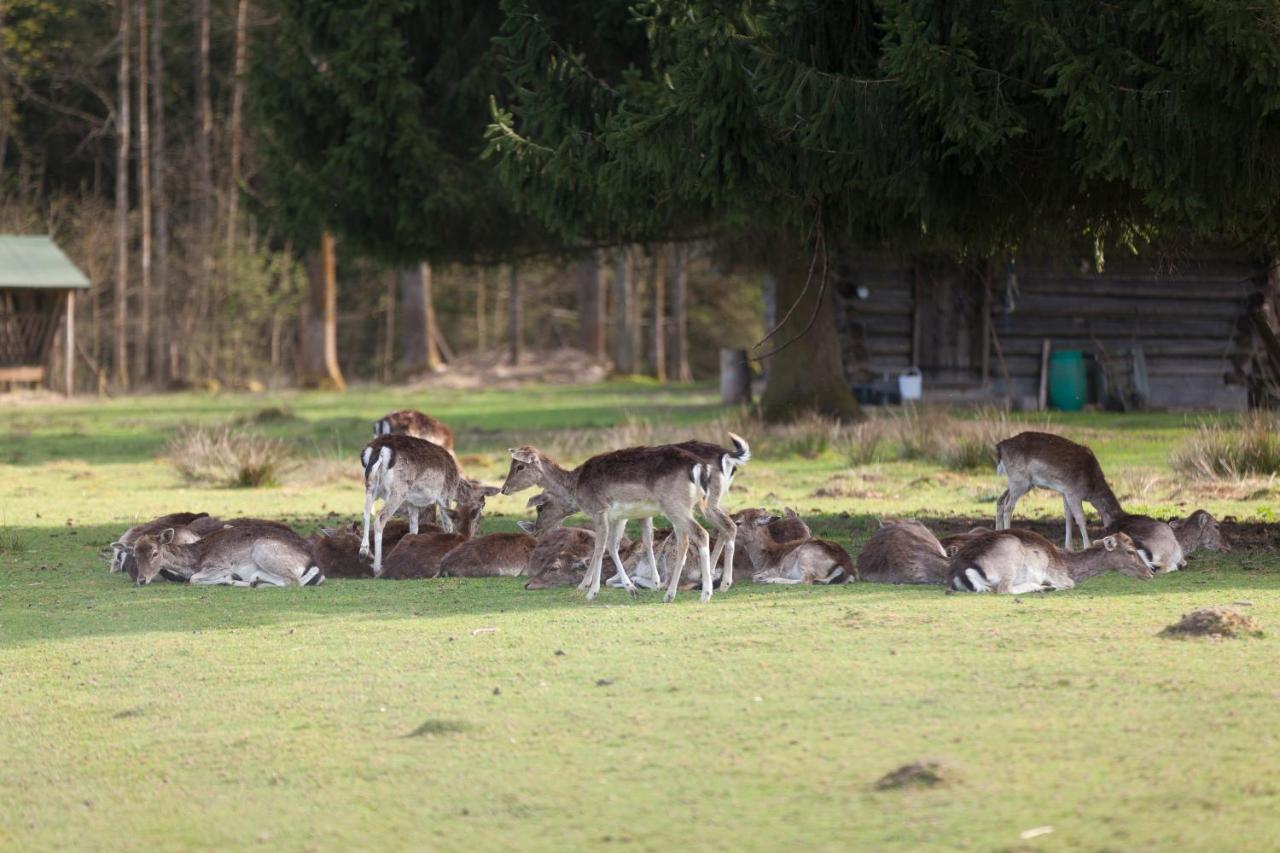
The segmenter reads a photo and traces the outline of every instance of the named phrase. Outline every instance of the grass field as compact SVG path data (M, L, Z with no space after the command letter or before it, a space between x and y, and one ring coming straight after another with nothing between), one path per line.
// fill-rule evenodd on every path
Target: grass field
M593 606L571 591L525 592L517 580L331 581L316 589L135 588L108 571L98 552L133 521L179 509L286 517L304 533L329 520L354 517L362 505L357 458L372 420L392 408L423 407L454 425L468 472L498 483L515 441L564 446L581 455L639 430L636 418L696 428L722 415L708 389L615 384L496 393L357 391L345 395L169 396L0 409L0 848L557 849L592 847L762 849L1273 849L1280 844L1279 691L1280 561L1270 552L1196 553L1188 570L1147 583L1106 576L1068 592L1012 599L860 584L836 588L737 587L704 607L689 593L671 605L606 590ZM880 515L912 515L954 524L959 516L989 517L1001 484L992 471L950 472L922 460L851 465L837 447L762 436L756 457L735 482L731 505L795 505L818 533L857 549ZM1057 416L1053 426L1092 443L1127 506L1168 515L1200 506L1247 520L1272 521L1276 492L1269 481L1195 485L1172 473L1167 457L1196 424L1194 416ZM177 427L234 421L294 443L299 457L275 488L233 489L183 483L162 454ZM1156 634L1190 608L1241 601L1268 633L1258 640L1165 640ZM920 758L939 761L948 780L937 787L876 790L880 776ZM492 500L485 531L513 530L528 494ZM1057 518L1059 499L1027 496L1019 514Z

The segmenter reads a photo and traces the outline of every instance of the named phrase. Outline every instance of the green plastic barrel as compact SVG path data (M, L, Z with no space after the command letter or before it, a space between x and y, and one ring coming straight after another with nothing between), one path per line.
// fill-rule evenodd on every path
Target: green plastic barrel
M1048 379L1048 397L1051 407L1065 411L1078 411L1083 407L1087 394L1087 383L1083 352L1076 350L1053 351L1050 359Z

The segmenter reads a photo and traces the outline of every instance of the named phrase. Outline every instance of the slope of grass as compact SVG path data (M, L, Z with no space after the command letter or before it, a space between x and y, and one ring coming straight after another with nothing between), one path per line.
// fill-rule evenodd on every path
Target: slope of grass
M1189 570L1148 583L1107 576L1068 592L1016 600L857 584L833 589L736 588L703 607L690 595L669 606L608 591L591 607L570 591L524 592L518 581L330 582L315 590L204 589L165 584L137 590L107 571L97 552L135 518L181 509L286 517L308 532L326 519L353 517L363 503L357 479L297 479L277 488L238 490L187 485L159 455L178 424L222 422L281 406L287 414L254 425L317 455L356 457L373 418L394 407L422 406L457 426L467 469L496 482L511 438L555 439L565 427L607 427L631 415L693 423L718 413L707 390L609 386L409 399L387 390L261 398L181 396L0 411L0 527L20 547L0 554L0 848L275 848L562 849L606 846L769 849L799 842L830 849L1269 849L1280 834L1280 795L1268 760L1280 723L1274 667L1280 611L1280 565L1271 553L1196 554ZM797 505L818 532L856 548L880 515L987 516L1001 483L992 473L954 474L920 462L884 462L850 469L833 451L815 457L758 457L736 482L734 504ZM1083 416L1054 422L1094 444L1106 470L1123 472L1143 504L1168 513L1204 503L1216 512L1266 518L1273 494L1192 491L1167 469L1168 454L1195 422L1177 415ZM1194 607L1245 601L1267 636L1226 642L1164 640L1157 632ZM876 790L877 778L921 758L941 762L949 782L934 788ZM485 530L513 530L528 494L494 500ZM1059 500L1029 496L1019 511L1056 518ZM1045 825L1054 832L1024 842L1021 832Z

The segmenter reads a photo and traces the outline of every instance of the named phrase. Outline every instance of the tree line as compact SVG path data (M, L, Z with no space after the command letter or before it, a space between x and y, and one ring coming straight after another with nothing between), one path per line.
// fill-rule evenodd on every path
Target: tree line
M756 304L760 272L776 283L777 329L753 328L753 356L770 365L765 415L781 418L806 409L856 416L841 364L830 272L844 252L865 247L998 261L1029 245L1086 244L1098 252L1199 239L1271 252L1280 201L1280 8L1265 4L1140 2L1100 7L1034 2L991 5L973 0L779 0L725 4L709 0L406 0L336 4L319 0L121 0L117 2L6 0L0 20L0 182L8 218L34 210L98 265L90 276L112 285L87 353L115 385L239 371L266 352L274 368L294 352L304 381L341 385L340 353L355 336L373 340L378 375L387 374L390 330L429 366L448 337L432 326L433 301L463 296L475 345L493 346L500 325L513 358L526 334L554 326L526 316L544 298L543 319L571 314L578 346L614 357L620 370L687 375L690 290L703 290L708 313ZM339 330L342 312L358 316L362 331ZM490 317L502 277L503 324Z

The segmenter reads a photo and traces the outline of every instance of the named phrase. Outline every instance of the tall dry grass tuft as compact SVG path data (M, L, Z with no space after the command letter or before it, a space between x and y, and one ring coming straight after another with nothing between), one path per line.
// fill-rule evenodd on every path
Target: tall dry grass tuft
M1280 417L1274 414L1258 412L1246 416L1235 426L1212 423L1201 424L1194 435L1173 454L1170 461L1173 468L1182 474L1200 481L1239 481L1254 477L1269 477L1280 473L1280 436L1275 432L1280 425Z
M958 418L941 409L914 406L893 417L901 458L933 461L951 470L962 471L992 467L996 464L995 444L1019 431L1020 427L1012 424L1004 411L995 409L983 409L973 418Z
M281 440L268 438L259 433L223 426L214 428L194 427L182 428L168 444L168 456L183 477L190 482L232 487L248 488L278 485L291 455L290 446Z

